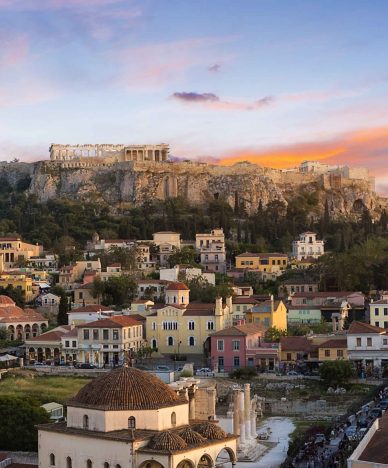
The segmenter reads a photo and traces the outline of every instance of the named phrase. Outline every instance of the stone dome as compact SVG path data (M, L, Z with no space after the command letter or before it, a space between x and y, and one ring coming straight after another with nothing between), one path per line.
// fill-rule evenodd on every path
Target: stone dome
M74 406L98 409L103 410L147 410L179 405L185 403L171 388L157 377L150 373L131 367L122 367L95 379L86 385L76 395L66 403L70 406Z
M5 295L0 295L0 306L3 305L15 305L15 302L9 297Z
M156 450L172 451L185 449L187 446L186 442L177 434L169 431L163 431L152 438L148 445L149 448Z
M194 427L194 430L207 439L216 440L221 440L227 437L226 433L222 428L215 424L210 422L205 422Z
M190 426L187 426L184 430L179 433L179 435L187 444L191 445L195 445L200 444L206 441L206 439L201 435L197 432L193 430Z
M185 290L189 290L189 289L186 285L186 284L179 282L172 282L166 287L166 291L170 291Z

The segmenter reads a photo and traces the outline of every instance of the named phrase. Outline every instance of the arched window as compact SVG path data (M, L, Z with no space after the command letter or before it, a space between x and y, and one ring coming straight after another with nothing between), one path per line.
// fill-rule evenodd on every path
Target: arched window
M128 418L128 428L131 429L135 429L136 427L136 421L135 417L132 416Z
M176 302L176 296L174 296L173 301L175 305Z
M50 461L50 466L55 466L55 456L52 452L49 457Z
M120 464L116 464L115 468L121 468L121 465Z
M156 349L157 347L157 341L156 339L152 339L151 342L151 347L152 349Z
M195 339L192 335L190 338L189 336L189 346L195 346Z
M69 457L67 457L66 460L66 468L72 468L72 459Z
M104 468L109 468L109 466L110 466L108 462L105 462L104 464Z
M85 429L89 429L89 417L86 415L84 415L83 418L83 428Z
M181 296L181 303L184 304L184 296Z
M174 411L171 415L171 423L172 427L175 427L176 425L176 414Z
M189 321L188 324L188 329L190 330L194 330L195 328L195 322L193 321Z
M89 458L86 463L86 467L88 468L92 468L93 466L92 462Z
M172 346L174 345L174 341L173 337L169 336L171 337L168 337L168 341L167 342L168 346Z

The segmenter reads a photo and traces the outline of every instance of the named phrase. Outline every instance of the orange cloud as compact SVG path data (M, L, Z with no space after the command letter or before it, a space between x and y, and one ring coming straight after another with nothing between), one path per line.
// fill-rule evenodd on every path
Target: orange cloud
M298 165L305 160L315 160L334 165L364 166L369 168L371 174L375 175L378 183L388 176L388 127L379 127L363 129L341 135L329 140L325 140L267 148L236 150L233 154L222 157L217 164L230 165L243 161L247 161L272 168L290 168Z

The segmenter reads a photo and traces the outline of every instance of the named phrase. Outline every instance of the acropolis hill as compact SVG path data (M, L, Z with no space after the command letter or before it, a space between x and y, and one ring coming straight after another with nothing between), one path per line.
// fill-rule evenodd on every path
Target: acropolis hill
M216 198L224 199L233 207L236 201L243 203L249 213L256 211L260 203L264 206L275 199L286 203L303 191L318 193L319 200L318 212L311 215L322 213L327 202L332 215L336 217L359 215L366 206L374 217L378 217L382 210L388 206L388 199L378 196L374 188L374 181L366 168L335 167L308 160L296 168L285 170L268 168L246 162L238 163L232 166L223 166L191 161L170 161L168 144L152 145L61 145L53 144L50 148L50 159L33 163L5 162L0 163L0 177L6 179L14 187L22 185L28 192L36 195L40 201L61 197L77 200L94 201L108 204L112 211L154 200L180 196L195 204Z

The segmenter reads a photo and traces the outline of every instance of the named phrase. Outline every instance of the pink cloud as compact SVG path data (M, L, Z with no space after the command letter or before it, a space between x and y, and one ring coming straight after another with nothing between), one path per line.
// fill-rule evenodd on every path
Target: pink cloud
M7 68L18 65L26 60L29 50L29 42L27 36L23 35L18 37L14 37L2 38L2 46L0 54L0 66Z

